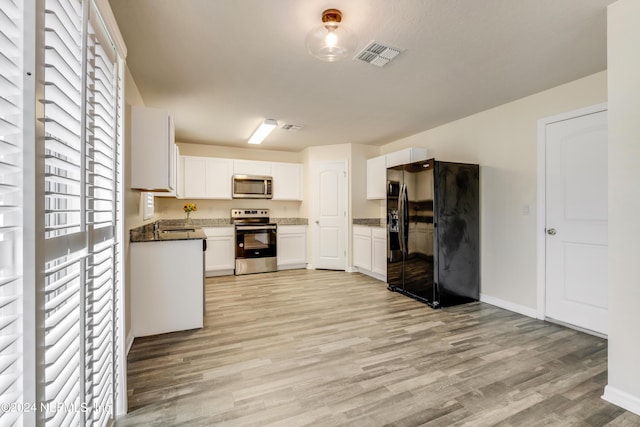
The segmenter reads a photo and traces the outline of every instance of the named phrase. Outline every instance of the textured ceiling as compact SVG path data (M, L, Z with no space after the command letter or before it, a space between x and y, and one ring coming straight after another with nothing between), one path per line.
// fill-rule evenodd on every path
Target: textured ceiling
M260 147L266 149L298 151L308 146L345 143L383 144L606 69L606 6L614 0L316 0L109 0L128 48L127 62L146 105L165 109L173 113L178 142L246 147L249 136L263 119L272 118L283 124L305 125L298 133L276 129ZM407 50L382 69L350 58L334 63L324 63L307 54L304 42L307 31L319 24L322 11L333 6L343 11L343 21L358 37L358 51L373 40Z

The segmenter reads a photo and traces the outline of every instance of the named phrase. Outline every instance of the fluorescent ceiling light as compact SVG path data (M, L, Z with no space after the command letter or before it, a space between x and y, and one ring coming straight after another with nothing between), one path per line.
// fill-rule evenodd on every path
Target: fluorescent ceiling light
M260 144L273 130L277 125L277 121L272 119L266 119L260 125L247 142L250 144Z

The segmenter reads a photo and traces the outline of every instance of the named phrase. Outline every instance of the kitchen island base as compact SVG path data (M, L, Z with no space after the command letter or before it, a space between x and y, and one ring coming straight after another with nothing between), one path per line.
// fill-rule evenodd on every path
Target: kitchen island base
M204 264L203 239L181 240L134 243L130 244L131 266L131 319L133 336L138 337L199 328L203 328L204 302Z

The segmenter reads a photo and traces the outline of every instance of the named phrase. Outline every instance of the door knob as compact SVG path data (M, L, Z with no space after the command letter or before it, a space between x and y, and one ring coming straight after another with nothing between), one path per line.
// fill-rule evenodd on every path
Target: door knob
M556 230L553 228L549 229L547 229L547 234L552 235L556 235Z
M319 225L319 221L317 220L314 222L318 225Z

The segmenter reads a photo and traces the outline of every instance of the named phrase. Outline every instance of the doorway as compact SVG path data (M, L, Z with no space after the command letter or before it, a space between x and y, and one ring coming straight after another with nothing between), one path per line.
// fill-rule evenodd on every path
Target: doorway
M557 322L601 336L607 336L607 254L608 250L607 215L607 153L608 137L606 104L592 107L540 120L538 132L538 317Z
M311 232L313 247L313 268L319 269L346 270L346 246L347 224L348 217L347 212L348 207L347 198L347 161L330 161L328 162L315 162L311 164L312 183Z

